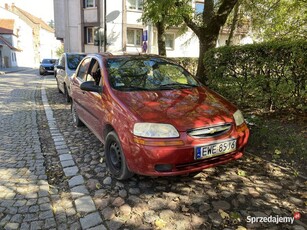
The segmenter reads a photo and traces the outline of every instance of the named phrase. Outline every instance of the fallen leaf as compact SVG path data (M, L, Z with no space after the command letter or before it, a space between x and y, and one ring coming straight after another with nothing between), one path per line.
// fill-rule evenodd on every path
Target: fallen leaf
M226 212L221 209L219 209L218 212L223 219L230 219L230 215Z
M157 219L155 222L155 224L158 229L162 229L166 226L166 222L165 221L161 219Z
M240 176L245 177L246 176L246 172L243 170L238 169L237 174Z
M99 189L103 186L99 183L96 183L96 188Z
M281 151L277 149L275 149L274 154L279 155L281 154Z

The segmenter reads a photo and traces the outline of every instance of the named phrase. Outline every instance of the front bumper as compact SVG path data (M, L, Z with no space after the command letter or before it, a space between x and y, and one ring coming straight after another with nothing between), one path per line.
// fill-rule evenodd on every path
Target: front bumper
M181 141L182 145L172 146L167 146L167 143L163 146L151 146L130 140L129 146L123 146L126 151L125 152L129 169L138 174L154 176L171 176L185 174L200 171L206 168L212 167L238 159L243 156L244 148L247 143L249 135L249 131L245 124L245 128L240 130L240 132L235 131L230 134L218 137L218 139L208 138L204 138L196 139L189 136L184 132L180 133L180 138L172 140L172 145ZM225 140L231 138L237 138L237 146L235 151L229 153L211 157L205 159L195 160L195 154L194 152L195 146L204 145L217 141ZM161 142L163 145L163 140L156 140ZM150 142L150 139L146 140Z

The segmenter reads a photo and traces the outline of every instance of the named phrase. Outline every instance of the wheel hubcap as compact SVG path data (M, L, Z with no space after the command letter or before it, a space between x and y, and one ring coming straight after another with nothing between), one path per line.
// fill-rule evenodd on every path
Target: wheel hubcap
M119 147L117 143L113 142L110 146L110 159L112 164L115 169L120 170L121 168L122 159L121 158L121 152Z

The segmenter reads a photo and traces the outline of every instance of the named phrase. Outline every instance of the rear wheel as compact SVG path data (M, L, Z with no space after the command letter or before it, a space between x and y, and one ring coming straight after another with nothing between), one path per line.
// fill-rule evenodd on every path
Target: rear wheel
M133 176L133 174L128 168L126 163L126 159L121 146L119 139L117 135L114 131L112 131L107 134L105 145L105 150L106 162L110 171L115 178L119 180L124 180L129 178Z
M71 109L72 117L74 124L78 127L80 127L84 125L84 124L80 119L78 115L75 107L75 103L72 103L71 105Z

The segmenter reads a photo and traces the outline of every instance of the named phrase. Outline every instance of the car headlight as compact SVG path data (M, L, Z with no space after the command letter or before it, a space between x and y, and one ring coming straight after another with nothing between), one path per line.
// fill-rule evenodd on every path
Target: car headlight
M239 110L237 110L233 115L236 125L237 126L239 126L243 124L244 122L244 118L241 111Z
M175 127L169 124L153 123L135 123L133 130L133 134L137 136L143 137L154 138L172 138L179 137L179 134Z

